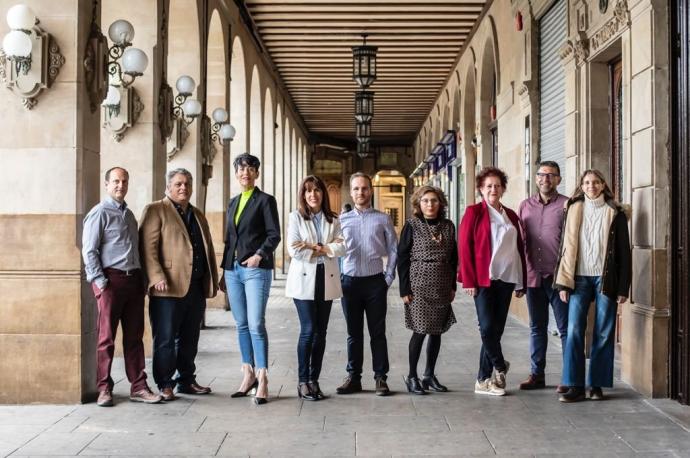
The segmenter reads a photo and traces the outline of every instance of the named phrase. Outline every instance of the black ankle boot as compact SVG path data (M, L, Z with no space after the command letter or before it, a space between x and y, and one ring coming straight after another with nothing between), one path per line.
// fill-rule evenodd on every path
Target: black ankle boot
M422 386L418 377L404 377L403 379L409 393L413 393L419 395L423 395L427 394L427 393Z
M435 375L425 376L422 381L422 386L425 390L429 390L437 392L447 392L448 388L439 382Z

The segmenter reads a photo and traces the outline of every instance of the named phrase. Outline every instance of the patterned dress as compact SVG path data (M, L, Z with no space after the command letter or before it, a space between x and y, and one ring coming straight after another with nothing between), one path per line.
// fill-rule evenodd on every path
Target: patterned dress
M413 300L404 306L406 327L416 333L438 335L446 331L457 322L451 305L452 294L456 287L457 249L454 224L450 220L426 221L416 216L407 221L401 237L401 241L398 252L401 295L413 294Z

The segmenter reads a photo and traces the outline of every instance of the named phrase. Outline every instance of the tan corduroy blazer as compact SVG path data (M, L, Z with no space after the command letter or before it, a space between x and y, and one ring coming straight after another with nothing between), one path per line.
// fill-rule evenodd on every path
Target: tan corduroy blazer
M143 212L140 225L140 248L141 260L148 279L148 288L150 296L169 297L184 297L187 293L191 282L193 249L189 235L185 225L170 199L167 197L146 206ZM216 295L218 288L218 272L215 254L207 220L201 211L193 207L194 215L202 232L208 266L207 272L203 280L205 297L210 298ZM163 292L156 291L151 287L162 280L166 280L168 285L167 291Z

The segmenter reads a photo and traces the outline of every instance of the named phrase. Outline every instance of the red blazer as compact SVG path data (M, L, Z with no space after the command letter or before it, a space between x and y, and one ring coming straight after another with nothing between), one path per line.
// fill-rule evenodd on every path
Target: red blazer
M486 203L482 202L467 207L461 221L458 236L458 250L459 260L457 281L462 283L463 288L489 287L491 282L489 271L492 250L491 243L491 227L489 210ZM507 215L517 230L518 250L521 260L523 275L523 288L526 283L527 279L523 240L518 217L514 211L504 206Z

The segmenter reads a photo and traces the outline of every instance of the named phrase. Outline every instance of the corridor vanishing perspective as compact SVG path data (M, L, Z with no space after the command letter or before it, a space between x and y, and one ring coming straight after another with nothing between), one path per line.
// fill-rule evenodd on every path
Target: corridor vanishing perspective
M561 368L559 340L552 336L547 357L547 390L519 391L516 385L529 374L528 328L511 318L504 337L504 351L511 364L506 397L478 396L473 393L480 342L472 303L464 297L453 304L459 323L446 333L436 372L451 391L420 396L408 395L401 380L407 369L408 331L404 328L402 308L396 287L389 294L388 334L391 362L389 381L393 394L387 397L374 396L370 358L365 358L364 392L345 396L335 394L347 360L345 349L346 331L339 301L334 304L320 386L330 398L317 402L300 401L295 393L297 363L294 352L300 325L293 304L283 296L284 281L274 282L266 316L271 339L269 372L271 395L267 406L255 406L250 398L230 399L242 376L237 367L236 329L230 313L218 310L209 312L197 359L199 383L213 387L211 396L184 396L175 402L149 406L127 401L129 390L121 358L115 362L115 408L105 409L93 405L0 406L0 456L282 456L549 456L558 455L604 457L652 456L687 457L690 450L690 432L657 408L672 409L673 400L649 401L617 379L607 402L559 403L555 391Z
M690 0L6 0L0 4L0 164L4 188L0 211L0 455L281 455L483 455L690 456L690 31ZM581 330L574 353L581 359L615 348L615 383L604 402L584 401L582 382L571 383L577 401L554 393L561 380L561 340L549 335L545 389L518 390L520 382L535 374L533 387L542 388L538 364L530 364L530 325L536 314L520 293L505 301L509 322L502 343L507 360L476 372L482 322L459 281L453 306L459 322L444 334L437 374L451 392L410 397L404 381L409 339L397 277L378 268L380 256L395 257L392 236L404 239L407 220L442 244L430 220L411 199L422 186L434 186L437 206L445 196L444 246L444 271L456 261L450 235L467 215L490 200L480 189L486 176L498 181L503 192L494 210L518 210L530 197L541 212L530 228L560 234L560 212L545 217L542 180L555 183L549 193L582 199L583 172L594 169L608 187L606 217L617 218L615 254L606 227L597 238L582 236L585 245L552 243L552 254L576 263L580 247L596 246L604 260L596 273L626 290L606 293L619 305L609 309L607 339ZM142 272L157 280L138 296L136 330L145 329L136 345L153 389L153 334L166 310L169 288L174 269L190 267L207 300L197 365L199 385L191 374L182 390L214 393L151 406L126 402L127 384L118 329L114 409L95 406L107 386L107 362L99 361L99 306L107 276L96 277L82 255L103 258L99 225L84 222L91 209L110 199L122 230L108 233L130 257L112 273L131 286ZM388 285L389 397L384 396L387 366L383 333L378 331L378 382L370 378L371 357L364 332L364 392L358 392L357 375L343 385L348 348L340 301L334 301L320 386L330 398L312 404L297 398L296 383L313 384L297 371L298 316L284 288L289 269L312 264L335 295L350 278L368 278L380 301ZM229 398L243 378L238 370L250 350L240 357L230 295L218 280L235 264L252 260L245 268L261 267L264 289L273 281L267 310L269 399L262 411L245 399ZM309 206L299 193L304 178L323 184L320 204L291 218L306 227L324 209L332 240L289 241L291 212ZM354 253L352 240L369 237L363 217L338 236L341 209L368 210L369 201L385 229L370 236L385 249ZM158 390L174 397L171 376L149 394L140 367L135 401L158 401ZM158 246L168 209L185 244ZM499 212L519 247L527 222ZM475 395L497 393L487 383L508 376L507 397ZM186 194L183 205L170 198L173 177ZM366 206L356 203L362 181L372 189ZM120 184L126 175L125 191L112 189L107 172L114 170ZM511 250L514 273L528 248ZM246 220L272 222L238 229L246 205ZM244 344L262 332L255 326L244 334ZM272 241L252 246L262 229ZM346 255L337 268L332 243ZM247 299L235 282L235 306ZM250 390L254 372L244 367L246 388ZM568 317L567 296L556 318ZM538 281L551 286L550 272L543 271ZM167 351L174 345L175 332L167 332ZM488 239L488 255L501 240ZM355 393L336 396L338 385ZM301 249L312 249L314 256L298 257ZM374 320L383 328L382 307ZM262 205L247 204L260 193ZM168 370L177 356L168 352Z

